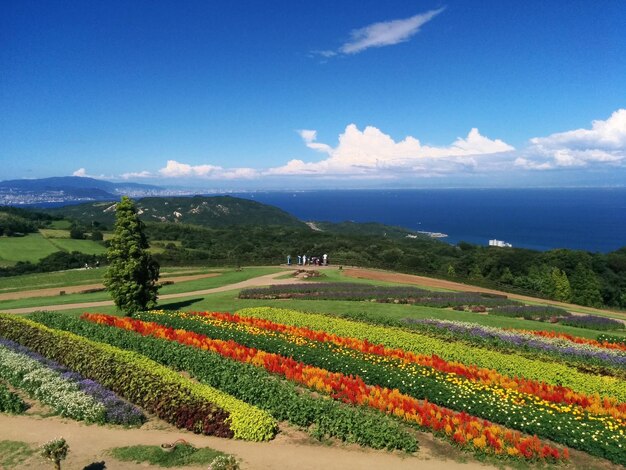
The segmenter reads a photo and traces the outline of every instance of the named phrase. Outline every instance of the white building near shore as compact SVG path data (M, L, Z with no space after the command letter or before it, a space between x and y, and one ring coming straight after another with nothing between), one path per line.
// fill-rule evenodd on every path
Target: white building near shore
M490 239L489 242L489 246L504 247L512 248L512 244L499 240L494 239Z

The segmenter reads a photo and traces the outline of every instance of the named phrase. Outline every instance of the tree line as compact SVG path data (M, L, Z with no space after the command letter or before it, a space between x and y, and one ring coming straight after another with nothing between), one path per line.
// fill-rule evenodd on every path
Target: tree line
M626 308L626 247L608 254L565 249L550 250L545 252L516 248L482 247L463 242L455 246L436 240L424 238L413 239L352 234L284 227L239 226L215 229L179 224L148 223L145 230L153 246L161 248L155 257L162 264L225 264L236 265L286 262L286 255L306 254L314 257L328 252L331 263L383 268L409 273L424 274L464 281L481 286L492 287L590 306L602 306Z

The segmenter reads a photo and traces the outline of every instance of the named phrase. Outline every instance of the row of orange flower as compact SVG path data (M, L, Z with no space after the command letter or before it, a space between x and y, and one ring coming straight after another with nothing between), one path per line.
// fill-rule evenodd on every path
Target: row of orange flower
M463 447L470 447L481 452L535 459L561 460L569 458L568 449L562 450L543 442L535 436L531 437L461 412L455 412L384 387L367 385L360 378L332 372L321 368L309 366L294 359L244 346L232 341L215 340L197 333L165 327L156 323L103 315L85 314L83 318L96 323L103 324L137 332L143 335L166 339L217 353L225 357L257 366L318 391L326 393L347 403L365 405L393 415L446 436Z
M620 343L614 343L575 336L566 333L550 331L517 329L510 329L511 331L520 332L542 337L562 339L578 344L590 345L593 346L608 349L626 351L626 344Z
M273 322L269 320L252 317L246 317L235 314L215 312L195 312L187 314L181 311L179 314L186 318L201 318L216 322L229 322L250 327L321 342L327 342L364 353L387 357L432 368L440 372L457 374L470 380L489 385L494 385L532 395L553 403L562 403L578 406L591 414L608 415L621 420L626 420L626 403L620 403L615 400L576 392L566 387L552 385L519 377L510 378L492 370L445 360L435 355L421 355L399 349L390 348L379 344L373 344L365 340L341 336L327 332Z

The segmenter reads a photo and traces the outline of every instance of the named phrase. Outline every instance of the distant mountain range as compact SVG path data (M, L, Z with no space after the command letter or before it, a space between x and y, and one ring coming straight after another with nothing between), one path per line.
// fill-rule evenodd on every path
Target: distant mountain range
M219 227L238 225L275 225L307 228L303 222L281 209L254 201L228 196L195 196L191 197L146 197L135 201L139 217L146 222L174 222L204 226ZM115 218L115 209L116 203L102 201L54 208L44 209L43 212L73 219L89 224L95 221L112 228Z
M0 205L31 205L53 203L71 203L83 201L92 201L115 200L119 199L120 195L128 195L134 197L152 196L164 194L170 194L172 192L158 186L127 182L117 183L86 177L69 176L71 177L55 177L39 179L27 179L0 181Z

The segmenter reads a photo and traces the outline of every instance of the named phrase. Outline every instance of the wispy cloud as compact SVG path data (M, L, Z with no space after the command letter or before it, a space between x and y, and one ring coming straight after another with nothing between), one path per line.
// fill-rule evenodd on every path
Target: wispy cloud
M381 47L393 45L407 41L412 37L419 32L421 27L428 22L441 13L445 8L441 8L436 10L432 10L403 19L399 19L383 22L379 22L351 31L350 36L351 39L345 43L336 50L329 50L315 51L312 53L328 58L341 54L349 55L359 53L367 49L374 47Z

